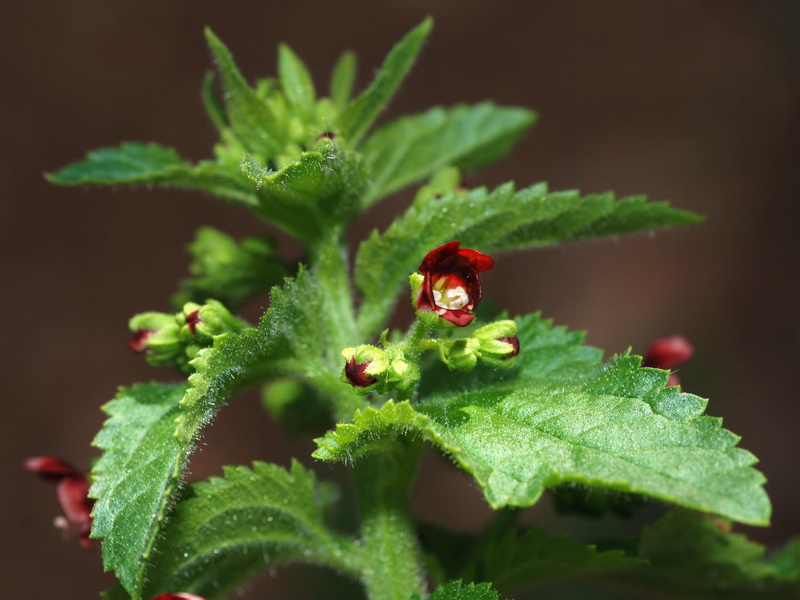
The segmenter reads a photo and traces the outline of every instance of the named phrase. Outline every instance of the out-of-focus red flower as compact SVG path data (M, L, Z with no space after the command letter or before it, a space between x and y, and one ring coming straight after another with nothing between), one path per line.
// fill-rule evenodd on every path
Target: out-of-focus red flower
M163 593L153 597L151 600L206 600L203 597L196 595L188 593Z
M669 370L685 362L690 359L694 352L694 347L688 339L680 335L674 335L654 340L648 347L644 355L643 362L643 366ZM670 386L679 385L680 381L676 373L672 372L666 385Z
M66 532L73 532L77 533L79 545L86 550L92 547L92 541L89 537L92 520L90 515L95 500L88 498L89 484L85 474L79 471L61 458L49 456L26 459L24 465L26 469L39 475L46 480L56 482L56 493L63 515L56 518L54 522L56 526Z
M481 285L477 274L493 267L493 259L473 249L459 248L460 241L452 241L437 248L428 253L419 268L425 278L415 303L418 311L437 312L439 316L459 326L467 326L475 317L473 312L481 300Z
M186 316L186 323L190 330L192 334L197 334L197 326L201 321L199 314L199 309L191 312Z

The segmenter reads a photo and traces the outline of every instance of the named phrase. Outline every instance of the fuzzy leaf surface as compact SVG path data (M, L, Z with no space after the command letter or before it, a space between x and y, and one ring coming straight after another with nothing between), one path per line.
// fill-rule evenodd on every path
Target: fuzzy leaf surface
M379 128L364 142L362 150L371 169L371 184L364 202L369 205L399 189L427 178L440 168L450 164L465 170L473 170L490 164L505 156L520 137L535 122L536 114L522 108L499 107L489 101L472 106L462 105L446 109L438 107L421 114L401 118Z
M235 587L260 570L289 561L323 565L357 576L355 560L357 553L353 542L331 532L325 524L325 512L332 497L330 489L317 483L313 473L294 460L290 470L257 461L251 467L225 467L224 478L215 477L206 482L194 483L177 504L160 537L146 572L145 598L177 590L198 594L209 600L225 598Z
M316 150L302 153L297 161L278 171L271 170L250 156L243 164L243 171L257 195L259 204L257 212L267 219L274 222L287 232L308 243L313 243L328 234L331 229L346 223L358 213L361 197L367 180L366 169L362 160L359 156L327 140L321 140Z
M85 160L68 166L46 177L51 183L68 186L92 184L108 185L127 184L154 184L202 191L219 196L233 203L253 208L257 203L256 194L240 174L216 163L204 161L193 166L183 161L174 150L155 144L123 143L119 148L105 148L89 152Z
M517 191L511 182L490 191L482 187L467 191L452 190L439 196L421 193L409 209L382 234L375 231L359 247L356 258L355 279L364 296L364 306L360 320L364 332L369 333L381 326L411 274L430 250L453 240L461 241L463 247L473 248L485 253L549 245L564 242L694 223L700 219L694 214L670 207L665 203L647 203L640 197L615 200L613 193L582 196L576 191L549 192L545 184L539 184Z
M351 460L378 449L394 436L419 434L448 454L476 479L491 507L534 505L545 489L561 483L572 482L646 495L691 508L716 513L744 523L767 525L771 507L763 489L764 477L751 466L757 461L752 454L736 447L739 438L721 427L721 420L702 416L707 401L674 388L665 388L668 372L640 367L640 357L622 356L601 365L598 351L580 345L580 337L553 328L534 314L517 320L521 350L516 369L506 375L485 368L469 377L460 375L435 383L415 404L387 402L381 409L368 408L356 414L353 423L340 425L318 441L315 457L326 460Z
M195 239L189 246L193 259L189 269L192 277L181 282L180 291L173 297L173 304L178 311L186 302L204 303L209 297L218 300L232 310L236 310L252 298L265 293L289 274L286 266L277 255L275 244L266 238L248 237L239 242L222 232L211 227L204 227L197 231Z
M178 482L175 476L175 465L185 461L186 446L180 444L173 434L180 401L186 389L186 384L174 385L151 383L121 389L116 398L102 408L110 416L94 440L94 445L104 452L93 468L90 496L97 499L93 510L92 537L103 537L102 551L105 570L115 571L125 589L134 597L138 597L145 563Z
M439 587L429 596L429 600L498 600L499 596L492 588L490 584L486 583L474 584L476 583L464 584L459 580L445 584ZM410 600L422 600L421 596L416 595Z
M730 532L730 522L681 509L674 509L645 530L639 544L639 555L649 561L650 565L629 574L631 579L643 584L651 591L660 589L682 597L717 599L737 599L746 600L762 598L782 599L800 597L800 540L794 540L777 554L767 558L765 548L741 534Z
M341 114L338 124L341 133L352 147L355 147L380 113L384 109L408 74L432 28L432 20L428 18L410 32L391 49L371 85L348 105Z

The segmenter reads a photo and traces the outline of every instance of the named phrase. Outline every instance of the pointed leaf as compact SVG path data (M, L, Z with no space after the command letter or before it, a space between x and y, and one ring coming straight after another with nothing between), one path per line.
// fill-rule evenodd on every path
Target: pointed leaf
M215 58L221 78L228 117L232 130L247 150L260 156L262 160L276 157L284 150L287 141L285 134L278 125L278 120L267 102L250 87L238 69L228 48L210 29L206 28L206 36L207 42Z
M147 569L144 599L160 593L179 591L195 593L209 600L225 598L235 587L260 570L287 562L304 562L327 566L358 577L356 549L353 542L331 532L325 524L324 515L331 497L330 490L318 484L313 473L294 460L289 471L275 465L257 462L251 467L225 467L225 477L193 484L176 506L160 537Z
M423 44L432 29L432 19L428 18L403 38L399 43L394 46L386 58L373 82L362 94L346 107L339 120L340 132L352 147L355 147L380 113L386 106L412 67Z
M182 446L174 436L174 421L179 411L178 404L186 389L186 384L171 385L154 383L123 388L114 399L102 408L110 416L93 443L105 452L93 468L90 496L97 499L93 511L92 536L104 538L102 548L104 568L115 571L125 589L134 597L138 597L143 570L169 502L178 482L175 476L175 464L185 462L186 446Z
M735 447L740 438L721 428L721 420L701 416L707 402L674 387L665 388L668 372L640 367L641 358L632 356L617 357L604 366L587 360L597 352L576 345L575 338L548 327L536 314L518 320L521 351L515 371L505 375L486 370L483 377L465 378L461 374L450 389L434 388L415 405L388 402L381 410L369 408L355 415L353 423L342 425L319 440L315 457L327 460L351 460L380 447L388 437L417 432L444 451L475 477L492 507L533 505L545 489L566 481L647 495L699 510L713 512L748 524L766 525L771 507L763 489L764 477L751 466L757 461L750 453Z
M120 184L155 184L200 190L219 196L237 204L253 207L257 204L256 195L245 179L236 172L212 162L202 162L193 166L184 162L175 151L155 144L124 143L118 148L106 148L88 152L86 160L68 166L55 173L46 176L51 183L69 186L91 184L113 185Z
M669 207L665 203L647 204L639 197L615 201L613 194L581 196L575 191L549 193L545 184L539 184L517 191L509 182L490 192L483 187L467 191L454 190L441 196L430 197L423 188L414 204L381 235L375 231L360 246L356 257L355 280L365 297L360 319L362 330L366 336L382 325L411 274L431 249L453 240L460 240L464 247L474 248L484 253L541 246L604 235L632 232L637 225L648 229L694 223L700 219L691 213Z
M278 71L282 89L287 99L300 117L307 120L313 113L316 96L314 85L311 77L305 65L293 51L286 44L280 44L278 50Z
M230 125L225 109L224 103L215 89L216 79L214 72L207 72L203 82L202 95L204 106L209 116L217 129L221 132L227 130Z
M270 288L279 283L289 274L286 266L277 255L275 244L266 238L250 237L238 242L229 236L211 227L198 229L194 242L188 247L194 258L189 271L194 276L181 282L180 291L173 297L173 304L178 311L187 302L203 303L210 298L218 300L231 310L237 309L256 296L265 295Z
M330 85L330 96L331 100L337 109L341 111L347 104L350 100L355 79L356 73L356 57L354 53L349 51L343 53L335 65L332 75Z
M367 162L371 167L371 184L364 202L369 205L399 189L427 178L444 165L452 165L468 170L480 168L498 160L507 154L519 138L535 122L536 114L524 109L499 107L489 101L472 106L461 105L446 109L437 107L425 113L402 118L380 128L363 143L363 151Z

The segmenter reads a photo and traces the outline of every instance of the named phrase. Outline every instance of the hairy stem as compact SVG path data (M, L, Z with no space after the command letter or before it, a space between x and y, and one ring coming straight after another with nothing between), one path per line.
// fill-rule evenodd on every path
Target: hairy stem
M424 590L419 548L409 504L409 488L416 475L422 443L404 438L394 442L382 452L370 455L359 460L355 467L356 482L362 518L362 545L366 564L361 576L370 600L407 600L414 594L422 594Z

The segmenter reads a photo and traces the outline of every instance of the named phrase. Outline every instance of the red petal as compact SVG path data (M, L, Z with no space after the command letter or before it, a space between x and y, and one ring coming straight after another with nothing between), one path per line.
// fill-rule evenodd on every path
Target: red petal
M462 309L460 310L447 310L442 314L440 316L460 327L468 325L471 321L475 319L475 315Z
M680 335L666 337L657 339L652 342L645 353L643 363L644 366L664 369L669 369L685 362L694 354L694 348L687 338Z
M47 456L29 458L24 461L24 465L27 470L34 472L47 479L55 480L59 480L66 476L81 477L82 473L77 470L70 464L59 457Z
M65 477L58 484L56 490L59 504L64 515L70 523L84 527L91 522L90 514L94 501L88 498L89 485L85 477Z
M452 241L434 249L427 254L419 268L420 271L424 274L431 272L435 272L439 270L437 267L446 259L457 254L460 243L459 241Z
M468 259L471 267L476 273L485 271L491 269L493 265L493 259L490 257L478 251L471 249L458 249L458 254Z
M188 593L163 593L153 597L151 600L206 600L203 597Z

